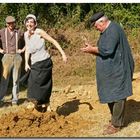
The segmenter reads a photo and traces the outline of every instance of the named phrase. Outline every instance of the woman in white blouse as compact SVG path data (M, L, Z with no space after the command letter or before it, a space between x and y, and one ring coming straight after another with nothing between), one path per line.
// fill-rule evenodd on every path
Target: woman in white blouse
M49 112L50 108L49 103L50 103L50 99L52 88L52 68L53 64L50 55L46 49L45 42L45 40L50 42L58 49L62 56L63 61L66 62L67 60L67 58L64 51L63 51L58 42L45 32L44 30L37 28L37 23L35 15L30 14L28 15L27 15L24 21L27 30L24 34L26 48L25 55L25 69L26 71L30 70L30 74L28 82L28 91L27 96L30 102L30 103L27 107L29 108L34 107L39 110L41 108L46 108ZM29 58L31 62L31 65L29 65Z

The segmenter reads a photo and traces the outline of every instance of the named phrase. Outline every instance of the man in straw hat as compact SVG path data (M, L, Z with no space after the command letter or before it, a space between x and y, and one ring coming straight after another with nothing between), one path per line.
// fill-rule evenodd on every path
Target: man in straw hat
M97 46L93 46L87 42L85 43L85 47L80 49L84 52L96 55L96 71L97 87L99 98L101 103L107 103L110 110L111 115L111 119L103 132L104 135L108 134L112 134L118 132L124 125L124 117L125 105L127 97L131 96L132 94L132 79L134 68L134 63L129 44L127 40L126 36L123 30L120 25L114 22L110 21L106 15L105 16L103 12L98 12L93 15L90 20L91 26L95 27L96 30L100 31L100 37L98 41Z
M12 93L12 105L13 105L17 104L18 100L19 85L19 81L21 66L22 60L21 53L24 52L24 47L23 49L24 43L24 36L23 32L19 29L16 29L16 21L14 17L12 16L7 16L5 20L6 24L6 28L1 29L0 32L0 37L2 44L2 48L0 48L0 53L3 54L2 63L3 70L0 87L0 100L3 101L3 99L7 92L10 75L11 71L12 71L13 84Z

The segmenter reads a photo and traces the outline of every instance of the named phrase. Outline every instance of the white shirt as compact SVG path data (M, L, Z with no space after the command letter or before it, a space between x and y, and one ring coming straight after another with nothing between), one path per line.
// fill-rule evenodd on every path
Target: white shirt
M39 33L40 33L40 29L37 28L34 32L34 34L32 34L29 38L29 34L27 30L24 34L25 42L25 43L27 51L31 54L31 64L35 64L33 63L44 60L50 57L50 55L46 49L45 42L44 38L41 37Z

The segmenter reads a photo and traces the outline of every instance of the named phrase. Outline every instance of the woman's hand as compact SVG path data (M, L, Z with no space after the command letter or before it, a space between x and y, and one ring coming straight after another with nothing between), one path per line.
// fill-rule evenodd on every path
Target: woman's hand
M67 56L64 54L62 54L62 58L65 63L67 62Z
M31 69L29 65L30 64L25 64L25 70L26 72Z

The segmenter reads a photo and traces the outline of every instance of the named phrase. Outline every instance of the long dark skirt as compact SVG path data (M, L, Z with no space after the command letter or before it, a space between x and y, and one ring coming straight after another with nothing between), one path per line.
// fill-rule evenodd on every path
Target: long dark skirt
M52 70L53 64L51 58L48 58L48 59L38 62L37 62L31 66L31 70L30 75L28 81L28 93L27 95L28 99L32 99L37 101L39 104L48 103L50 100L50 98L52 90Z

